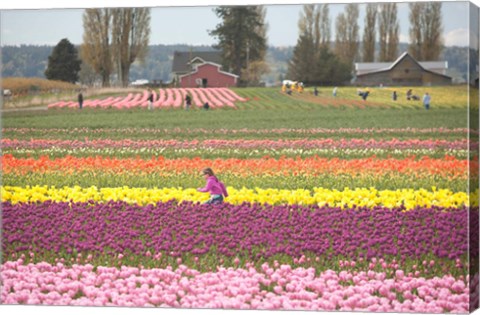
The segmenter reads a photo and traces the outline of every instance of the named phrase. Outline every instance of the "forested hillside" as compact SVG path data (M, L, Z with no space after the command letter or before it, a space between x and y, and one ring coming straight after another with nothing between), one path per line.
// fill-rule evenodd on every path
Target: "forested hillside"
M2 77L45 77L44 72L48 63L48 57L52 52L54 46L41 46L24 45L20 46L7 46L1 47L2 69Z
M2 77L40 77L45 78L44 73L48 61L48 57L53 50L53 46L41 46L24 45L20 46L6 46L2 47ZM174 50L185 51L203 51L214 50L211 46L167 45L151 45L146 59L143 64L137 63L133 64L130 74L130 80L133 81L138 79L157 80L161 80L168 83L171 79L171 70ZM267 55L267 61L270 71L263 78L267 85L271 85L285 78L289 61L293 52L293 47L269 47ZM466 76L468 55L468 49L463 47L448 47L443 50L442 59L447 60L449 68L448 74L453 77L454 82L461 82L466 80ZM399 51L405 51L408 44L400 44Z

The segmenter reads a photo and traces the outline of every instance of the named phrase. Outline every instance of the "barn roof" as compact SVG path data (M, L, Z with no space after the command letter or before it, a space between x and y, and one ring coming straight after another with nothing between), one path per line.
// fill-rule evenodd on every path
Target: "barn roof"
M404 59L408 56L423 70L434 74L450 78L441 72L445 72L448 67L448 61L433 61L419 62L408 53L409 52L404 52L401 56L396 59L393 63L386 62L376 63L356 63L355 68L358 76L376 73L386 72L391 70L397 65Z
M200 59L204 62L212 62L218 64L222 64L222 57L220 51L212 51L194 52L186 51L188 52L175 51L174 54L172 69L172 72L179 73L184 73L189 72L193 69L189 66L190 61L196 59Z
M217 67L219 73L237 78L240 76L228 72L222 71L220 70L221 66L221 65L216 63L210 62L204 62L204 63L196 65L194 68L194 70L183 75L178 76L181 78L186 77L198 72L200 68L206 65L212 65L216 67Z

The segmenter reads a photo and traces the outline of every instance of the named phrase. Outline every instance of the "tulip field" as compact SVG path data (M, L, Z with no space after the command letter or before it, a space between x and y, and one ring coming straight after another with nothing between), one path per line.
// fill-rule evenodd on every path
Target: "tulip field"
M153 111L146 110L146 91L122 97L86 100L82 111L72 101L58 102L42 112L5 113L2 118L2 233L1 300L3 304L285 310L445 313L466 313L478 302L479 276L470 272L478 257L478 230L478 190L469 191L469 179L478 175L478 136L478 126L467 125L467 103L442 100L442 106L427 111L409 106L393 106L384 99L372 100L369 106L332 106L307 95L287 95L272 89L251 88L243 89L162 89L155 91L158 100ZM209 195L196 190L206 184L200 170L209 166L226 185L229 195L222 204L206 205ZM193 93L193 105L200 107L207 98L214 111L182 110L185 92ZM439 95L442 88L428 88Z
M234 102L241 101L243 102L247 100L239 96L231 90L226 88L169 88L165 89L159 89L152 92L154 99L153 108L168 107L181 107L184 103L185 98L187 94L191 94L193 103L196 107L202 107L207 101L212 108L228 106L235 108ZM146 108L148 104L149 91L145 90L139 93L130 93L125 97L110 97L102 99L86 100L84 104L85 108L105 108L124 109L137 108L135 107ZM78 107L78 103L73 101L59 101L48 105L48 109L65 108L74 108Z

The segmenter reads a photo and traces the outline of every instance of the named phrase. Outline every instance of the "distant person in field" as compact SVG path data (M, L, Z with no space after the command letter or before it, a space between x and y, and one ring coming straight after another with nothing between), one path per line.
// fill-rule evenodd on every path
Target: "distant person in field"
M204 109L207 110L210 108L209 103L207 102L205 102L203 106Z
M332 93L333 97L336 97L337 96L337 92L338 88L336 87L335 86Z
M185 105L185 109L188 110L189 110L189 109L191 105L191 99L190 95L187 95L185 99L186 104Z
M83 107L83 95L81 91L78 95L79 110L80 109L84 108Z
M224 202L224 197L228 197L228 193L225 186L223 182L218 179L211 168L204 168L201 173L204 177L206 181L206 186L202 188L198 188L197 191L202 192L210 192L210 199L204 204L220 204Z
M406 96L407 100L411 100L413 92L412 89L409 89L406 94Z
M287 92L285 92L289 95L292 95L292 89L290 84L288 83L287 82L286 87Z
M362 98L365 102L366 101L368 97L370 92L369 91L365 91L362 96Z
M318 96L318 92L319 94L317 87L315 87L314 90L314 95L317 96Z
M365 102L366 100L367 99L370 92L367 90L365 91L361 90L357 90L357 93Z
M151 110L152 110L153 106L154 96L153 98L153 93L151 89L152 88L148 88L149 95L148 98L148 109Z
M430 97L429 93L425 93L425 95L423 97L423 103L426 110L428 110L430 107L431 95Z
M397 95L396 91L393 91L392 96L393 101L396 101L397 99Z
M303 81L302 83L301 81L298 85L297 89L299 93L303 93L304 89Z

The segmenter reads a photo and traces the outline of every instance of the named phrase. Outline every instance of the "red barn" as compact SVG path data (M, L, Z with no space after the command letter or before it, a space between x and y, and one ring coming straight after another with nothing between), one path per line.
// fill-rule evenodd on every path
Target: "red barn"
M231 87L237 85L238 76L234 74L226 72L219 70L221 69L221 65L211 62L202 62L204 63L195 64L194 69L192 72L179 76L179 86L183 88L189 88L201 86L206 87Z

